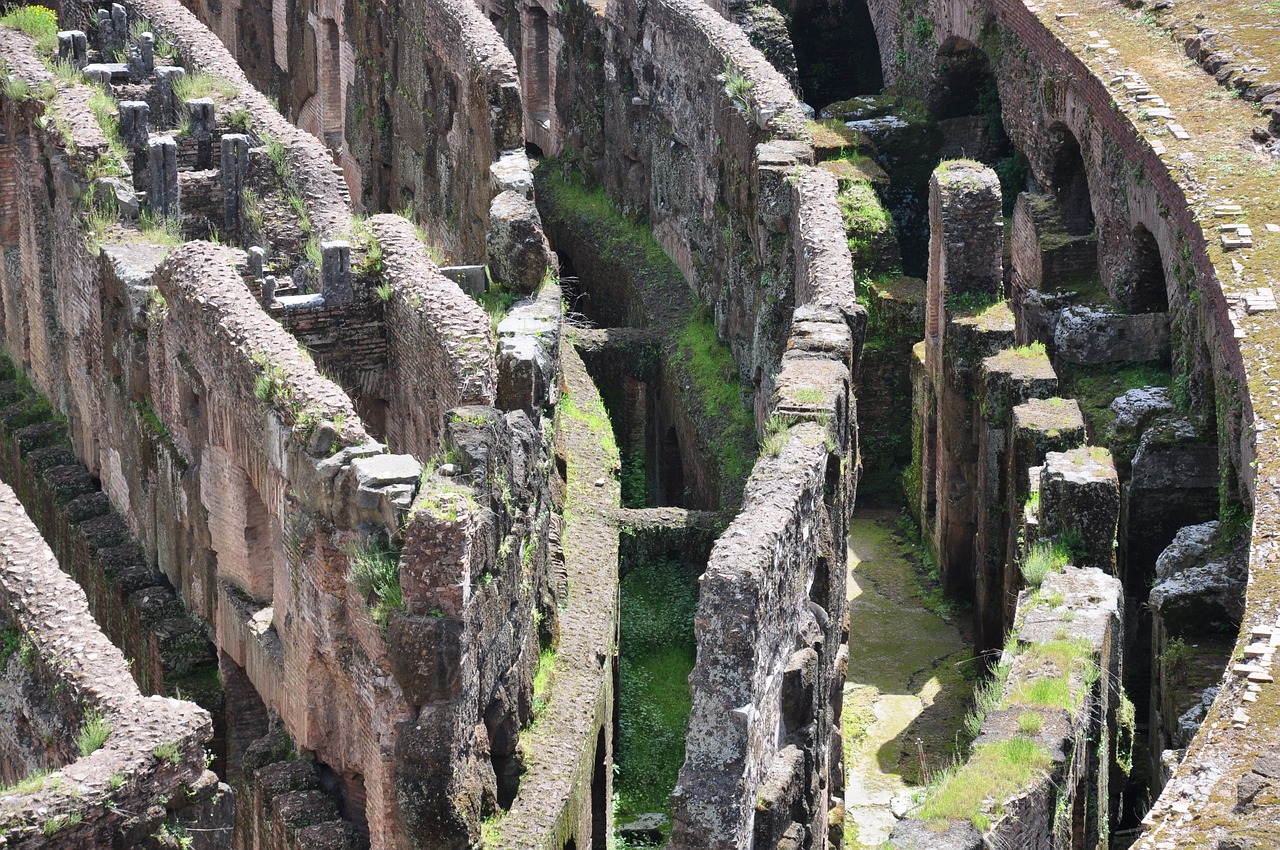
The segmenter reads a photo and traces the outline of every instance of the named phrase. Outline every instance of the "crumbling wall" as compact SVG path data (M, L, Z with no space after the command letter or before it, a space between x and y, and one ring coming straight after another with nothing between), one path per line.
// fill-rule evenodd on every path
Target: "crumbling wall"
M206 769L203 746L213 734L209 715L193 703L156 696L144 698L131 678L125 658L94 623L84 591L64 573L10 487L0 483L0 590L7 629L19 643L5 659L4 707L10 735L23 736L38 731L35 700L44 719L55 724L47 729L43 756L24 758L7 745L0 770L8 780L29 779L4 796L4 839L11 844L46 841L62 846L108 848L123 845L154 848L163 821L199 811L218 792L216 777ZM109 730L97 749L77 755L77 734L93 715L103 718ZM230 829L226 820L202 821L212 831ZM9 690L22 679L25 695ZM32 769L46 770L48 775L36 776Z
M950 783L986 784L992 776L970 771L989 753L1018 740L1035 749L1041 760L1021 786L1000 791L962 819L933 814L939 805L927 797L920 812L898 824L891 835L893 846L917 850L939 846L946 834L945 846L975 850L983 847L1062 848L1098 845L1108 832L1106 804L1110 761L1115 755L1115 713L1118 706L1122 630L1123 592L1118 580L1099 569L1068 566L1064 572L1050 573L1039 588L1020 593L1016 621L998 668L998 701L987 711L973 745L976 760L960 767L930 793L942 796ZM1037 689L1056 679L1063 680L1066 697L1062 702L1042 700Z
M813 162L803 117L786 80L750 44L742 30L702 3L679 0L645 7L572 3L550 9L528 4L518 32L508 18L508 39L529 42L529 19L544 20L552 35L550 137L543 150L581 170L627 213L640 213L697 296L713 310L717 332L732 350L745 386L755 392L757 412L765 410L786 336L794 282L787 208L774 206L766 182L776 178L760 172L764 166L777 167L779 179L788 167ZM539 72L528 53L516 50L525 82Z

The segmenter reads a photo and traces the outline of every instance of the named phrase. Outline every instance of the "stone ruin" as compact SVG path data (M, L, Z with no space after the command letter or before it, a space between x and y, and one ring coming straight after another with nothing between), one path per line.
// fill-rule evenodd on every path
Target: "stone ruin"
M417 0L401 3L62 0L51 10L14 4L0 12L0 391L0 716L0 835L12 847L309 848L617 847L860 848L846 805L845 669L863 648L848 639L848 530L857 499L905 504L948 597L972 603L972 639L984 673L970 737L950 772L898 813L892 847L1265 847L1276 813L1274 650L1280 640L1269 526L1276 489L1267 386L1280 227L1272 185L1184 169L1186 158L1221 162L1189 99L1123 37L1134 22L1117 11L1112 33L1084 32L1078 2L849 0L828 4ZM627 574L658 558L678 561L696 580L683 733L655 815L615 817L626 758ZM1225 85L1272 117L1265 128L1223 111L1246 170L1277 167L1280 89L1233 40L1159 11L1172 48L1210 71L1195 97ZM1024 747L1036 767L961 814L941 806L949 783L983 782L991 754Z

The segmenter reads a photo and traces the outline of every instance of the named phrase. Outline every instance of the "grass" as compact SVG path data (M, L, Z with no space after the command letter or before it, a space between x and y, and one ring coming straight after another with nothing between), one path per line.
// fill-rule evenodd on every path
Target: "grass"
M182 79L175 82L173 88L175 96L179 101L184 102L192 99L209 98L215 95L224 100L231 100L239 94L239 88L227 81L212 74L201 71L195 71L185 75Z
M0 787L0 797L14 795L25 795L38 792L61 783L60 777L53 776L49 770L37 770L13 784Z
M786 419L776 415L771 417L765 422L764 433L761 439L761 453L768 456L775 457L779 456L785 446L789 429L791 423Z
M892 218L881 202L873 187L868 182L852 181L842 187L837 199L844 223L848 245L855 271L866 271L875 267L874 249L878 240L882 239L893 227Z
M57 15L53 10L43 6L34 5L32 6L17 6L0 18L0 25L20 30L34 40L36 52L49 55L58 49L57 38L58 28Z
M1052 572L1059 572L1071 562L1072 552L1065 544L1055 541L1043 541L1034 545L1021 565L1021 571L1026 584L1030 587L1038 589L1047 575Z
M181 761L181 754L176 742L168 742L156 746L152 752L153 756L159 760L175 767L179 765Z
M936 824L954 821L969 821L980 831L984 831L1003 814L1003 800L1028 786L1036 776L1047 771L1052 762L1048 753L1026 735L1016 735L1009 739L978 746L965 764L945 771L929 789L919 815L926 821Z
M81 823L83 816L79 811L64 815L57 815L45 821L41 828L44 836L51 837L67 828L73 827Z
M533 678L533 713L535 720L543 713L549 704L556 673L556 656L554 648L546 648L541 651L535 670Z
M102 748L111 731L111 726L106 715L90 708L85 714L83 726L77 738L78 748L81 756L87 756Z
M672 559L659 559L635 566L620 582L620 722L616 785L619 813L625 815L656 811L670 813L669 798L684 760L685 733L691 706L688 679L696 657L693 624L697 600L696 582L682 564Z
M348 562L348 578L357 592L368 604L371 620L385 629L389 615L394 611L405 609L399 577L399 553L393 550L369 546L349 546L346 551Z
M714 448L721 474L729 481L743 482L750 474L755 457L748 447L754 445L754 419L743 399L737 366L727 345L719 339L713 322L705 310L697 310L684 326L678 337L678 353L692 378L695 400L705 416L717 419L724 439L718 440Z
M181 230L180 219L176 216L166 217L159 214L150 209L144 209L140 215L139 223L144 239L149 242L156 244L174 247L183 244L184 240Z
M1086 686L1090 687L1097 674L1097 668L1092 660L1093 648L1087 640L1060 639L1027 647L1022 654L1022 669L1029 671L1038 670L1044 674L1033 678L1029 676L1013 686L1003 703L1009 705L1026 705L1074 710L1082 700L1087 689L1079 687L1074 680L1078 674Z

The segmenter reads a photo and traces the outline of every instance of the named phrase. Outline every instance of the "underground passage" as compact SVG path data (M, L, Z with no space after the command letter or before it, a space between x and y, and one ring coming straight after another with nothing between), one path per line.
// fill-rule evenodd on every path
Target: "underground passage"
M619 0L277 0L260 4L206 0L0 0L0 843L17 848L188 850L638 850L1268 849L1280 814L1280 692L1273 681L1280 638L1280 395L1271 355L1280 336L1280 45L1268 3L977 0Z

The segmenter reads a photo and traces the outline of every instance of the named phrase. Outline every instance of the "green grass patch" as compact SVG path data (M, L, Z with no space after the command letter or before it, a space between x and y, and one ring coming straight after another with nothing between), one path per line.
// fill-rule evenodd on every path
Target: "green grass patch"
M32 5L30 6L18 6L0 17L0 25L20 30L34 40L36 52L48 54L57 50L57 34L59 30L56 12L44 6Z
M1036 670L1042 674L1018 682L1010 691L1003 705L1026 705L1073 710L1079 705L1086 691L1098 674L1096 665L1092 659L1092 647L1087 640L1062 639L1029 646L1023 651L1021 668L1031 674Z
M620 582L621 630L620 730L615 786L618 796L618 815L631 815L652 811L670 813L670 795L684 760L685 734L691 705L688 679L696 657L693 623L697 600L696 581L681 563L666 559L636 566Z
M98 711L91 709L85 712L83 725L77 739L77 744L81 756L88 756L103 746L111 731L111 726L106 716Z
M678 338L678 352L693 381L695 403L701 407L704 416L718 419L723 439L718 441L714 448L720 472L728 481L743 482L750 474L756 455L749 449L754 443L754 419L743 399L737 367L728 346L719 339L714 324L704 310L699 310L687 321Z
M1052 572L1059 572L1071 562L1072 552L1065 544L1055 541L1042 541L1033 546L1021 566L1022 575L1028 586L1038 589L1047 575Z
M1009 739L976 747L967 763L945 772L928 790L919 816L926 821L941 825L947 822L969 821L980 831L984 831L1003 814L1003 800L1029 785L1037 775L1046 772L1052 762L1048 753L1027 736L1017 735Z
M554 649L546 648L541 651L533 678L533 699L532 706L535 720L540 716L550 702L551 692L555 681L556 655Z
M378 625L385 628L390 614L394 611L405 609L399 579L399 552L369 545L361 546L349 546L345 552L348 558L348 577L358 594L366 600L371 618Z
M187 74L179 80L175 82L173 87L175 96L180 103L192 99L209 98L215 95L224 100L231 100L239 94L239 88L228 81L212 74L201 71L195 71Z

